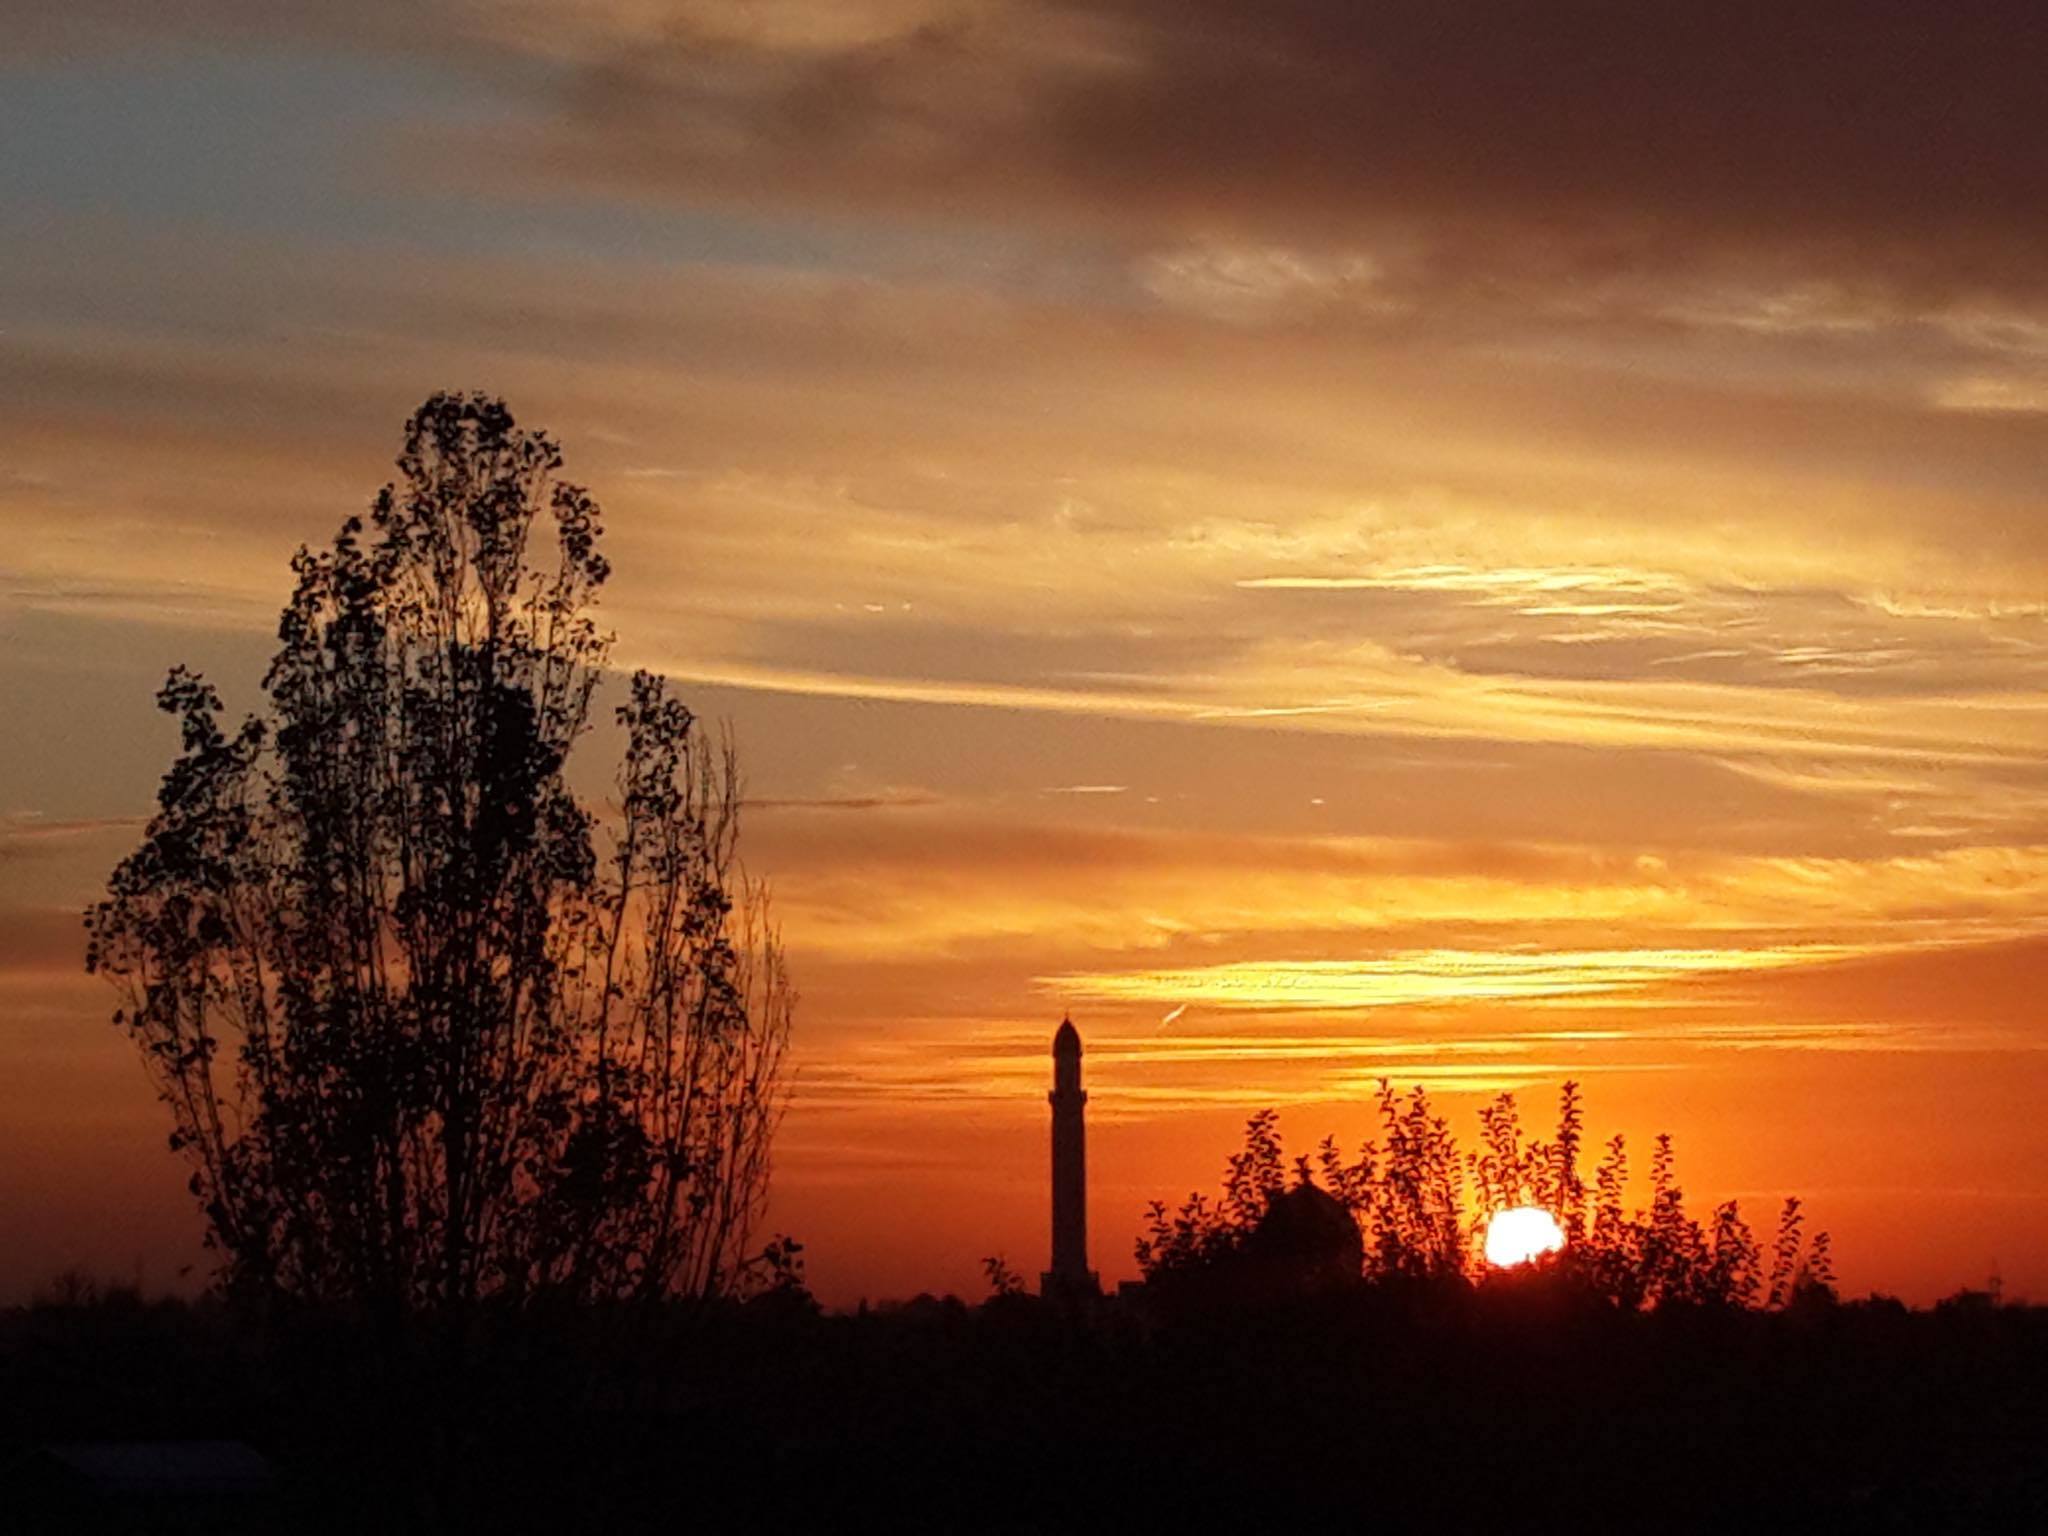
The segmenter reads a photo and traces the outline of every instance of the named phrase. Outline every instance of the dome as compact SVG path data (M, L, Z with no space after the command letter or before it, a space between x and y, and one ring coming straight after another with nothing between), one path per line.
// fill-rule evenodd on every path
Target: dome
M1053 1043L1053 1052L1056 1056L1067 1054L1079 1055L1082 1049L1080 1035L1070 1018L1063 1018L1062 1023L1055 1035Z
M1274 1197L1254 1233L1249 1246L1261 1262L1273 1270L1275 1279L1286 1276L1292 1289L1317 1290L1357 1280L1362 1272L1364 1240L1353 1214L1340 1200L1312 1183L1304 1180Z

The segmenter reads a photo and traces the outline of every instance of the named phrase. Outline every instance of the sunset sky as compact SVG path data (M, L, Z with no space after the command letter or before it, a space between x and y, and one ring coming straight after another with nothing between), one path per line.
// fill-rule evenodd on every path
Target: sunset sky
M771 1224L800 1238L825 1301L979 1288L982 1255L1044 1267L1048 1041L1064 1009L1087 1037L1094 1263L1122 1277L1145 1201L1211 1185L1246 1113L1273 1103L1294 1143L1367 1132L1373 1082L1425 1083L1469 1140L1480 1096L1515 1088L1540 1125L1564 1076L1583 1082L1593 1134L1674 1132L1690 1201L1738 1196L1761 1227L1792 1190L1833 1236L1843 1286L1926 1299L1987 1278L2048 1300L2048 35L2032 5L1815 0L1792 7L1184 0L577 0L0 4L0 721L0 1300L72 1264L168 1286L196 1256L197 1222L110 990L82 974L79 913L136 838L176 739L151 694L181 659L251 707L297 545L324 539L388 477L403 418L432 389L486 389L553 434L607 511L615 660L671 672L697 710L734 723L749 779L748 867L772 881L803 1002ZM602 794L605 736L579 772Z

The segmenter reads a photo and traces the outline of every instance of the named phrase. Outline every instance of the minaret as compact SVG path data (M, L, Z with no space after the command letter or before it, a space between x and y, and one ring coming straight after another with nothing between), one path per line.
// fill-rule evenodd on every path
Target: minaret
M1041 1277L1043 1295L1092 1296L1099 1291L1097 1276L1089 1270L1087 1262L1085 1136L1084 1111L1087 1095L1081 1085L1081 1039L1070 1018L1065 1017L1053 1040L1054 1086L1049 1098L1052 1111L1052 1267Z

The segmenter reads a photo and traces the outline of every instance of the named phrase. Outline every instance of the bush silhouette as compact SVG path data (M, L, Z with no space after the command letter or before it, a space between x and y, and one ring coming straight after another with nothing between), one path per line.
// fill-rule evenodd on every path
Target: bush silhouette
M1359 1239L1358 1278L1375 1283L1462 1285L1489 1278L1481 1251L1488 1222L1501 1211L1534 1205L1552 1213L1565 1240L1560 1251L1540 1261L1541 1269L1623 1311L1678 1306L1779 1309L1835 1299L1828 1234L1805 1237L1803 1210L1796 1196L1784 1204L1766 1285L1758 1243L1734 1200L1721 1204L1704 1225L1687 1213L1668 1134L1654 1140L1648 1207L1627 1210L1628 1147L1619 1133L1609 1142L1589 1192L1578 1170L1584 1115L1576 1082L1561 1085L1556 1133L1549 1142L1525 1142L1514 1095L1505 1092L1481 1109L1479 1147L1465 1155L1419 1085L1402 1097L1383 1079L1377 1093L1381 1134L1348 1160L1332 1138L1323 1140L1314 1159L1297 1158L1291 1184L1275 1110L1259 1110L1247 1122L1243 1149L1228 1160L1220 1199L1192 1193L1176 1211L1154 1202L1135 1251L1147 1283L1182 1292L1205 1276L1240 1275L1284 1203L1304 1188L1322 1193L1355 1224Z

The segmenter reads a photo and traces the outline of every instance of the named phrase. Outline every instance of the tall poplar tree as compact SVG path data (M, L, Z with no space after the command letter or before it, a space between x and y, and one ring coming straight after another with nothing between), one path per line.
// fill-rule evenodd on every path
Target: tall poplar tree
M765 1196L793 998L778 940L736 859L740 787L730 743L715 744L659 677L637 673L616 713L625 741L612 814L594 815L564 777L571 750L587 730L611 643L591 612L606 575L598 507L583 489L556 479L562 455L545 433L519 428L501 400L437 394L407 422L398 478L322 552L300 550L260 713L230 727L215 689L181 667L158 696L184 737L141 845L113 871L107 898L88 913L89 967L108 976L164 1101L229 1292L364 1305L389 1316L549 1295L585 1300L726 1293L742 1281Z

